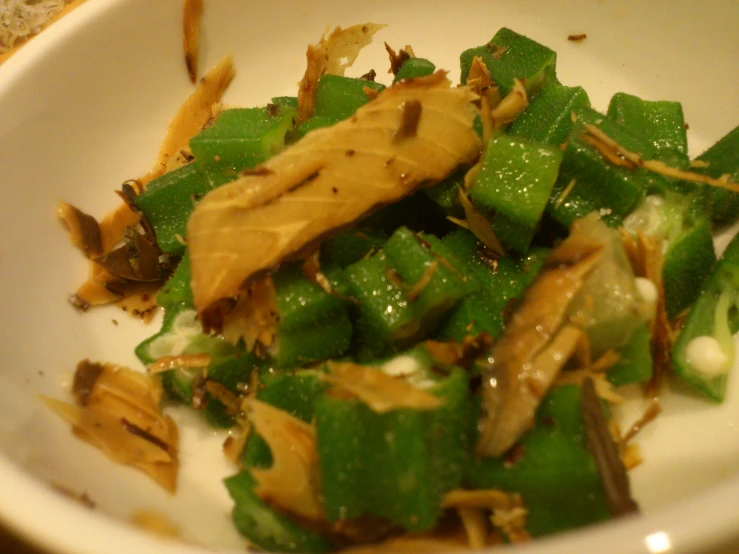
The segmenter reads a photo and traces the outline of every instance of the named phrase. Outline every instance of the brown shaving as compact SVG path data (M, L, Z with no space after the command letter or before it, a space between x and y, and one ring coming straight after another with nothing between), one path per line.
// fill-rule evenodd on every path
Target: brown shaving
M102 255L103 251L102 241L100 229L98 222L91 216L85 213L73 206L64 202L60 201L57 208L58 215L63 225L69 233L69 238L73 245L80 249L87 258L94 258Z
M133 512L130 517L130 521L137 527L160 537L167 539L179 538L180 532L177 526L166 516L158 511L146 509L140 509Z
M725 188L734 192L739 192L739 183L735 183L728 180L728 175L724 175L718 179L693 172L681 170L670 166L659 160L644 160L640 154L632 152L620 145L594 124L585 124L585 128L592 138L582 138L595 146L608 160L617 165L632 168L641 167L667 177L701 183L720 188Z
M130 465L147 473L158 483L170 492L174 492L176 488L178 466L178 430L172 419L161 414L160 405L162 390L159 381L140 373L113 364L95 364L85 360L78 365L78 372L75 376L75 394L77 405L45 397L43 401L60 416L73 425L73 430L76 435L100 449L108 456L119 463Z
M513 122L521 112L523 112L528 105L528 98L526 90L521 81L514 79L514 85L510 92L502 99L499 105L492 110L491 114L494 128L498 130Z
M568 35L568 40L574 42L579 42L577 43L584 41L587 37L587 35L583 33L584 34L572 34Z
M435 410L444 405L444 400L430 392L418 388L412 385L405 380L388 375L379 369L360 365L350 362L327 362L328 374L320 374L320 378L334 387L338 392L355 398L366 405L375 412L380 414L399 409Z
M624 445L634 438L645 425L655 420L658 415L663 411L658 399L655 398L651 401L641 417L636 421L632 425L623 437L622 442Z
M416 136L422 113L422 105L420 101L416 99L405 101L400 107L402 116L400 125L394 134L394 140L401 141Z
M283 411L252 398L248 398L243 401L243 408L255 430L267 443L273 455L273 465L268 469L251 468L251 473L257 484L255 491L264 501L290 513L295 514L312 522L321 522L325 520L318 481L318 457L315 434L313 427Z
M587 378L582 385L582 413L588 449L595 459L611 516L616 517L638 512L638 506L631 496L629 480L617 446L612 437L592 380Z
M166 356L159 358L154 362L147 365L148 372L155 374L175 369L197 369L207 367L212 361L211 355L206 353L197 353L195 354L187 354L172 356Z
M562 191L558 196L555 202L555 209L559 209L564 202L571 193L574 188L577 180L573 178Z
M459 200L464 210L466 219L469 229L483 244L489 248L499 257L504 257L506 254L487 218L473 205L466 192L460 188L459 193Z
M404 62L411 58L415 57L412 48L408 45L404 49L400 49L397 53L385 42L384 44L390 60L390 68L388 72L394 75L397 75Z
M183 42L185 62L191 83L195 84L197 79L199 51L199 33L203 10L203 0L184 0L183 21Z
M314 112L316 87L320 78L325 74L343 75L346 68L353 64L362 48L368 45L372 40L372 36L385 26L367 23L349 27L345 30L337 26L330 34L326 31L317 44L307 46L306 58L307 62L305 73L299 84L298 99L298 111L297 124L301 123L310 117Z
M435 274L438 267L438 261L432 261L426 268L421 278L410 288L406 294L406 297L409 302L413 302L418 298L425 288L429 285Z

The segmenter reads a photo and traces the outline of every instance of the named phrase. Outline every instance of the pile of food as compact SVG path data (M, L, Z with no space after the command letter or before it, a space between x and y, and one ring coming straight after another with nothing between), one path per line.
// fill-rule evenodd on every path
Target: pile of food
M171 491L176 490L178 430L161 411L162 395L199 411L212 425L233 429L223 449L236 468L225 484L234 501L233 521L250 545L267 551L306 552L463 548L522 541L639 511L630 493L627 470L640 462L639 450L609 417L621 386L639 383L656 399L666 372L673 372L711 401L723 401L739 318L739 238L717 260L712 235L739 215L739 127L691 161L681 104L616 94L603 114L592 108L586 91L557 81L555 51L506 28L487 43L461 53L461 85L453 86L445 73L407 47L396 53L387 44L394 80L388 87L375 81L374 70L357 79L343 74L380 26L368 24L333 31L307 50L308 67L295 97L276 97L265 107L224 109L218 101L234 74L228 58L207 74L174 121L153 171L122 187L123 206L101 222L64 203L59 212L73 240L91 262L91 276L72 299L78 308L114 301L145 317L163 309L162 329L135 348L147 374L105 364L81 362L74 382L75 404L47 400L81 435L118 461L139 467ZM655 402L644 420L659 413Z

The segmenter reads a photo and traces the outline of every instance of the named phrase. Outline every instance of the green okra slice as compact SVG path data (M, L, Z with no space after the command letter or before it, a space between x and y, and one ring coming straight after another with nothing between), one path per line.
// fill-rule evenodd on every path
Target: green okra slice
M367 227L359 227L345 230L334 236L323 241L321 247L320 260L322 269L328 266L344 268L360 260L370 253L380 250L387 240L388 236L384 231Z
M586 125L594 125L609 137L630 151L640 153L644 159L652 159L658 154L652 144L595 111L587 108L577 112L577 120L574 124L564 151L559 176L553 188L547 209L548 214L567 229L575 221L594 211L601 212L603 221L613 226L620 225L624 217L633 211L640 200L647 194L651 187L665 186L665 179L641 167L635 168L620 166L608 161L592 142L592 136L587 132Z
M472 62L476 56L481 58L490 72L491 79L500 89L501 96L505 96L513 88L514 78L523 81L529 97L533 97L542 87L551 82L556 82L556 52L541 44L529 38L519 34L507 28L501 28L487 44L464 51L460 56L461 76L461 84L466 83Z
M664 255L663 270L663 281L666 311L669 319L674 319L691 306L698 294L701 284L710 272L716 260L710 222L702 209L703 199L696 193L685 195L667 189L661 194L648 195L624 221L624 227L635 235L638 229L646 235L665 240L667 245Z
M506 314L511 311L513 302L520 297L533 280L541 268L549 250L544 248L533 248L524 257L507 257L496 260L486 248L473 234L465 230L457 230L442 239L446 246L457 255L458 259L463 260L465 274L479 283L479 290L473 292L462 299L452 311L437 333L439 339L462 341L466 337L484 332L498 338L503 330Z
M487 220L504 248L521 254L527 251L549 199L553 186L557 180L563 153L558 147L535 143L515 137L500 134L490 139L484 152L481 167L469 191L470 200Z
M233 520L238 530L253 545L270 552L321 553L333 550L333 545L326 539L314 531L308 530L290 518L275 511L262 500L255 492L255 481L248 470L243 470L237 474L224 480L224 484L235 503L232 513Z
M187 221L198 200L212 188L201 175L192 162L179 168L164 174L150 182L142 193L135 198L135 204L151 224L154 230L159 247L164 253L175 256L182 255L185 249L185 245Z
M434 381L431 377L420 378L419 385L446 401L441 407L433 410L399 409L380 414L356 399L337 396L327 392L316 401L315 421L322 489L327 518L331 521L351 519L365 515L379 516L412 531L430 530L439 518L443 494L458 485L470 445L471 418L468 381L465 372L458 368L452 368L448 376ZM403 354L404 360L395 364L420 364L418 357Z
M615 387L631 384L644 382L650 379L653 373L653 366L651 350L651 334L647 324L643 322L632 334L628 342L617 351L619 359L607 372L607 378Z
M298 371L278 371L260 376L259 389L257 393L257 399L278 408L307 423L312 421L314 414L316 400L325 388L325 384L320 380L315 370L300 370ZM242 458L243 467L253 467L268 468L273 464L272 456L268 445L258 433L252 432L247 440Z
M340 356L349 348L352 332L352 328L345 300L328 293L305 277L297 265L289 265L276 272L273 276L275 286L278 322L277 327L277 341L270 353L273 361L277 367L284 368L295 367L330 358Z
M733 334L739 330L739 318L737 314L739 305L739 235L732 240L722 258L718 261L710 275L702 284L699 295L691 309L675 344L672 359L677 375L694 389L717 402L722 402L725 397L729 373L735 361L735 350Z
M414 305L408 302L401 287L397 281L389 277L391 268L383 251L364 259L349 266L345 272L349 285L348 290L357 303L353 308L354 314L354 323L358 341L375 357L386 355L394 349L396 345L410 345L420 330L420 315Z
M554 83L543 88L535 98L515 120L507 130L508 134L529 140L554 146L559 146L566 141L573 125L572 112L590 106L590 101L588 95L582 87L569 87Z
M467 170L462 170L453 173L440 182L432 186L423 188L421 192L429 197L439 208L444 216L449 216L464 220L465 216L464 210L460 202L459 196L460 187L464 188L464 178Z
M243 170L250 169L272 157L284 148L286 134L294 129L296 109L275 104L262 108L241 108L225 110L218 115L213 123L190 140L190 148L195 158L195 164L209 184L211 189L237 178Z
M417 234L402 226L389 238L383 249L389 264L408 289L406 298L422 315L425 326L431 327L461 299L474 289L476 284L463 273L461 263L455 254L439 239L433 235ZM420 289L417 293L414 287Z
M192 291L190 284L191 278L191 272L189 252L190 251L186 250L169 279L164 284L157 295L156 301L159 306L163 308L165 312L170 311L176 306L183 303L191 307L195 306Z
M316 88L314 110L312 115L299 126L298 133L300 137L312 130L333 125L353 115L358 108L370 101L373 93L367 90L379 92L386 88L382 84L367 80L334 75L323 75L319 80Z
M730 182L739 182L739 126L737 126L695 159L709 166L704 168L692 168L695 171L717 179L728 174ZM727 189L705 185L698 185L699 188L704 190L707 198L707 208L711 214L712 222L718 226L724 226L736 221L739 216L739 193Z
M433 74L436 68L432 62L424 58L417 58L413 57L404 61L394 78L393 83L406 79L423 77Z
M551 389L538 411L535 424L508 453L501 457L493 458L474 457L466 469L462 484L467 488L496 488L513 493L520 493L527 510L527 532L536 537L579 527L609 518L609 512L595 460L586 447L584 426L581 415L582 394L579 386L565 385Z
M236 395L240 383L248 383L252 369L260 363L254 355L246 353L241 347L232 345L220 337L204 334L197 317L197 313L191 305L182 303L170 307L165 313L161 330L138 345L134 352L143 364L148 365L163 357L197 354L207 354L211 356L211 361L206 367L189 369L185 368L175 368L160 373L163 387L171 398L187 405L193 406L195 397L194 388L198 380L205 376L209 380L220 383ZM233 425L233 418L221 400L204 391L198 403L202 407L205 418L214 426L227 427Z
M642 136L648 140L659 150L668 149L687 155L688 151L686 126L682 106L679 102L671 101L648 101L626 93L617 93L611 99L607 113L608 117Z

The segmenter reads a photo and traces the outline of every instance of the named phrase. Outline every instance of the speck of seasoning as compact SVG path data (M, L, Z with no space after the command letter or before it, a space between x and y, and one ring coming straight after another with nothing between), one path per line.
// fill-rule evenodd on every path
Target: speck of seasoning
M220 162L221 158L219 155L215 155L214 158L213 158L215 162Z
M690 128L689 124L687 122L684 124L684 128L687 130Z
M116 326L118 325L118 321L116 319L112 319L112 323Z
M345 155L349 157L354 156L356 152L352 149L349 149L345 151Z
M587 37L587 35L583 33L584 34L572 34L568 35L568 40L574 42L580 42L584 41Z
M39 369L38 374L39 376L43 377L45 375L44 371L40 370Z
M336 187L332 187L332 190L333 194L337 194L338 193L338 189Z

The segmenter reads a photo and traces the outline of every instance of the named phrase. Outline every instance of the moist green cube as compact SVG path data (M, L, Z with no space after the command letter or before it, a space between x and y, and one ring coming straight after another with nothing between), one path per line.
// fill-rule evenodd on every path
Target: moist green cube
M581 218L594 211L602 212L602 220L610 225L619 225L625 216L632 212L638 203L651 188L659 185L664 188L665 179L640 167L635 169L611 163L593 144L585 125L593 125L628 150L641 154L644 159L653 159L657 152L652 144L597 112L586 108L579 111L565 149L558 179L553 188L547 209L548 215L568 229L574 220Z
M437 321L471 290L472 284L460 269L460 263L455 255L437 238L431 235L420 235L402 226L390 237L383 248L388 262L409 290L421 283L425 283L416 298L407 297L409 302L421 314L425 327L434 327Z
M717 178L727 174L732 182L739 182L739 126L737 126L707 150L697 157L698 161L708 163L708 168L695 168L694 171ZM707 185L698 185L705 190L713 224L720 226L727 225L739 219L739 193L723 188L714 187Z
M316 401L315 421L322 490L327 519L331 521L350 519L364 515L380 516L411 531L428 530L435 524L441 512L441 502L444 492L458 487L470 445L471 411L468 382L465 371L453 367L449 376L436 383L430 380L427 390L446 401L441 407L430 410L401 408L378 414L358 400L343 398L326 393Z
M556 52L529 38L519 34L507 28L501 28L487 44L464 51L460 56L461 74L461 84L466 83L472 62L475 57L480 57L488 68L493 82L500 87L500 92L503 97L513 88L515 78L524 81L524 85L531 98L547 83L556 81Z
M589 97L582 87L569 87L554 83L543 88L524 111L518 116L508 129L508 134L546 144L558 146L566 141L573 125L572 112L590 106Z
M358 108L370 101L371 97L368 93L368 88L378 92L384 89L384 85L367 80L334 75L323 75L319 80L316 88L314 110L312 116L302 123L298 129L298 133L301 137L310 131L319 128L333 125L353 115Z
M197 201L212 188L203 178L194 164L191 163L164 174L150 182L144 191L136 197L135 203L154 228L159 247L165 253L176 256L183 254L185 247L185 243L187 222Z
M647 324L645 322L634 331L626 344L618 349L619 360L607 371L607 379L615 386L619 386L646 381L652 377L651 333Z
M574 528L609 518L609 513L595 460L585 445L584 428L580 414L581 388L572 384L551 389L538 411L534 427L526 433L512 450L511 455L495 458L474 458L468 466L462 484L468 488L496 488L506 491L520 493L527 509L527 529L532 536L539 536Z
M473 185L469 191L470 199L475 206L489 221L493 230L505 249L523 253L527 251L548 201L557 178L563 153L556 147L540 144L501 134L490 140L485 151L482 166Z
M421 58L408 58L401 66L393 81L395 83L404 79L415 78L427 76L431 74L435 71L435 65L427 59Z
M190 140L190 148L195 158L196 165L208 181L212 188L236 179L243 170L251 168L265 161L284 148L286 134L293 129L296 109L273 104L263 108L242 108L225 110L218 115L212 125L203 130Z
M688 154L687 136L682 106L679 102L671 101L647 101L626 93L617 93L611 99L607 113L608 117L612 119L648 140L658 149L670 149L684 154Z

